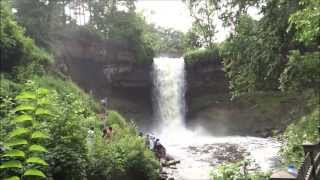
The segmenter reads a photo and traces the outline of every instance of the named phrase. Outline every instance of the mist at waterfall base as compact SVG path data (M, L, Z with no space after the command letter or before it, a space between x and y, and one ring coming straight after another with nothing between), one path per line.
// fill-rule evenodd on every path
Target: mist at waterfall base
M277 152L279 151L280 143L273 139L269 138L234 136L215 137L206 132L200 127L192 130L188 130L185 124L186 105L185 98L186 87L185 72L185 64L183 58L173 58L162 57L154 59L153 66L153 94L154 120L155 124L152 133L159 137L160 141L166 148L168 153L176 159L182 162L177 165L177 169L171 170L175 179L184 180L203 180L210 179L209 174L219 164L230 161L234 161L244 158L253 160L259 168L263 171L271 170L275 165L278 159Z

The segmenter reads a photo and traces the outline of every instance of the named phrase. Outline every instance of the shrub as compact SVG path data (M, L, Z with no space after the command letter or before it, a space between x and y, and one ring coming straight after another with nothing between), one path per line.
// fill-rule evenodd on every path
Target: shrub
M185 62L188 64L194 64L194 63L206 61L220 62L219 48L215 48L213 49L199 49L188 52L185 54L184 55Z
M15 68L24 66L28 65L32 62L38 65L38 66L33 65L32 71L36 72L39 70L39 66L43 66L47 65L53 62L53 58L43 50L37 47L33 41L33 40L29 38L24 35L24 29L18 25L14 19L10 10L10 6L9 6L7 1L0 1L0 17L1 21L0 28L0 38L1 60L1 71L12 72Z
M5 174L12 177L6 177L8 178L18 180L23 177L23 178L31 176L34 178L40 177L44 178L46 177L43 171L43 166L48 166L48 163L43 158L43 153L47 152L46 148L42 146L43 140L48 138L47 133L42 129L40 124L47 118L45 117L51 115L49 111L46 107L48 104L47 97L48 89L37 89L33 92L26 90L21 92L16 98L18 105L13 111L15 115L11 122L14 126L10 133L7 134L6 143L4 144L5 148L4 154L2 155L3 161L0 168L6 170Z
M53 179L65 180L70 179L121 179L128 180L132 179L149 180L157 179L159 164L152 152L145 147L144 140L138 136L134 123L129 123L118 113L114 111L109 111L108 124L114 128L114 134L111 140L106 142L102 137L102 133L98 128L101 123L96 114L96 110L99 110L96 103L92 98L86 95L78 88L73 83L50 76L36 77L32 81L28 81L27 86L22 84L22 88L31 92L43 87L49 88L47 98L41 102L45 104L52 115L50 119L43 117L38 129L40 129L47 133L49 138L43 143L48 152L45 156L41 156L48 164L48 168L40 168L47 176ZM5 118L0 121L7 123L1 131L1 137L8 136L8 132L15 130L15 125L9 122L14 116L13 109L16 105L16 101L9 92L5 92L9 95L4 99L2 98L1 106L7 105L7 109L1 112ZM88 130L91 126L96 127L93 143L89 143L87 135ZM0 89L9 89L16 84L8 80L5 87Z
M88 178L89 180L102 179L119 180L117 179L126 180L132 180L136 179L143 180L153 180L157 178L159 165L158 161L155 158L153 153L145 147L144 139L139 137L133 126L127 123L125 119L121 115L111 110L108 117L108 125L113 127L114 131L114 136L109 140L101 139L101 133L96 133L95 141L89 155L89 166L88 171L89 173Z
M304 153L302 145L307 142L312 143L316 142L316 141L318 137L318 133L319 117L320 117L319 110L319 104L314 110L314 111L307 115L303 117L294 123L288 126L285 132L282 137L286 143L282 146L280 151L283 159L284 164L288 165L289 164L294 164L296 168L297 167L301 167L300 166L303 161L304 155Z
M251 163L247 161L243 161L241 162L233 163L223 164L217 167L211 174L211 176L212 180L267 180L269 176L270 175L266 174L259 172L246 172L244 169L245 166L249 166L250 164Z

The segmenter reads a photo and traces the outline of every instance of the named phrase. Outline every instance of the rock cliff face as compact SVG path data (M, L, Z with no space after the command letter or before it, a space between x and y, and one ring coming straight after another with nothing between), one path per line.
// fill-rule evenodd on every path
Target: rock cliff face
M69 39L61 42L56 48L56 55L58 60L56 66L87 92L95 96L97 99L108 98L108 108L115 109L123 114L129 119L136 121L140 128L147 128L152 126L152 89L151 64L140 64L136 63L135 56L133 52L127 44L122 42L105 42ZM195 127L199 126L203 127L208 131L216 135L232 134L255 135L266 136L271 134L272 130L277 129L282 129L288 122L289 117L280 114L288 114L299 106L293 105L298 99L279 95L257 95L254 97L243 97L231 102L228 87L228 81L223 70L222 64L217 61L202 61L195 63L186 65L187 81L187 88L186 97L188 110L187 111L187 122L190 127Z
M300 107L303 103L299 98L291 95L283 94L279 92L263 93L258 93L252 96L241 97L231 100L231 96L228 87L228 81L222 65L219 61L209 61L202 61L186 65L187 79L187 91L186 96L188 109L187 120L189 127L195 128L199 127L215 135L243 135L266 136L270 136L274 132L282 131L294 116L299 116L302 112Z
M62 42L57 49L57 54L58 60L56 65L63 73L67 75L82 88L87 92L95 96L97 99L108 98L108 107L119 111L130 119L136 120L139 124L151 124L149 123L144 123L151 120L152 113L151 90L152 82L150 76L150 64L140 64L136 63L135 55L127 44L119 42L106 42L86 41L70 39Z

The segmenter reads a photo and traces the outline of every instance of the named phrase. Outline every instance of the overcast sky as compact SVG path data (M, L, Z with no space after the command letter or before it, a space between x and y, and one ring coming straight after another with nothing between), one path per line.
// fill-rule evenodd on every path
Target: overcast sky
M165 27L170 27L184 32L188 32L186 31L191 28L192 20L190 16L186 5L180 0L139 0L136 4L138 12L139 11L143 11L143 12L146 17L148 22L154 23L157 25Z
M142 11L146 18L149 23L153 23L159 26L166 27L175 28L173 29L179 30L183 32L187 32L191 27L192 23L192 19L189 14L186 4L179 0L138 0L137 4L136 2L137 11L141 12ZM229 34L229 30L222 27L221 22L217 22L217 27L218 33L216 36L216 41L219 42L223 41L227 36ZM250 9L249 12L250 15L257 16L257 9Z

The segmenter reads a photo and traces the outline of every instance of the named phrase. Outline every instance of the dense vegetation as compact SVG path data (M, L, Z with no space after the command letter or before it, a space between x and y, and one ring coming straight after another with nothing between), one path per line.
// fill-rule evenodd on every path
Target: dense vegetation
M158 173L159 165L150 151L146 149L143 141L138 135L134 124L125 120L121 115L114 111L109 111L108 122L115 130L115 136L107 141L101 137L102 120L96 114L105 112L92 97L88 96L67 78L52 68L54 47L67 36L76 37L75 32L84 32L91 40L104 41L118 41L129 45L137 62L150 63L153 57L163 53L179 55L184 51L187 64L205 61L221 62L229 79L230 89L234 98L247 96L254 97L256 93L281 92L299 94L305 99L305 115L294 120L281 137L284 142L281 153L285 165L294 163L298 168L303 156L302 142L314 142L318 139L320 82L320 4L319 0L289 0L285 1L273 0L231 0L227 1L209 0L186 0L194 20L192 29L185 34L172 29L161 28L146 23L144 17L135 12L135 0L101 0L97 1L83 0L24 0L1 0L0 5L0 40L1 58L0 75L1 81L0 92L0 121L1 153L0 178L25 179L47 177L55 179L155 179ZM212 174L213 179L258 178L265 175L239 173L242 163L222 166ZM213 23L219 18L224 24L232 29L230 36L220 44L215 43L217 26ZM249 7L257 7L260 11L261 19L255 19L248 14ZM94 136L89 138L87 130L94 126Z
M285 93L295 93L303 97L307 103L303 104L305 111L305 115L299 118L293 119L293 123L287 128L282 138L285 142L282 148L281 153L284 164L294 164L299 168L303 155L302 144L306 142L315 142L319 136L317 129L319 125L320 83L320 31L319 27L320 21L320 2L317 0L296 0L284 1L272 0L268 1L258 0L249 0L241 1L235 0L227 1L205 0L186 0L192 16L194 20L193 28L189 31L190 40L188 41L189 50L185 55L187 62L208 61L208 55L218 51L218 57L209 57L210 61L220 60L228 77L233 98L238 98L242 96L250 96L254 97L256 93L267 92L274 92L281 91ZM230 27L232 30L230 36L223 42L219 44L214 42L216 28L213 22L217 19L220 19L226 27ZM248 10L253 7L259 9L261 18L254 18L249 15ZM237 171L235 164L231 167L227 166L220 169L220 174L224 174L231 169ZM218 177L219 173L216 173L214 177ZM202 47L202 49L197 49L197 47Z
M40 33L50 33L39 26L29 27L36 22L46 23L47 22L36 18L45 18L46 16L36 16L33 11L23 12L18 10L22 9L35 10L29 6L39 5L39 10L43 9L45 15L52 8L58 8L61 4L51 0L52 4L45 4L41 1L17 1L18 18L34 18L38 20L19 21L25 23L27 34L36 39L36 43L46 50L40 48L29 38L25 34L24 30L16 21L10 10L10 2L1 0L1 35L0 40L1 58L0 115L0 142L1 152L0 179L8 178L13 179L40 179L44 177L62 180L67 179L147 179L155 179L158 174L159 165L153 154L145 147L144 140L139 137L135 125L126 121L118 112L110 111L107 118L108 126L115 128L114 136L107 140L102 138L102 131L103 121L96 115L105 111L93 98L87 95L67 78L52 70L51 64L54 58L46 52L50 50L48 43L52 34L44 35ZM88 137L88 131L90 127L94 127L94 137ZM54 22L51 26L58 26Z

